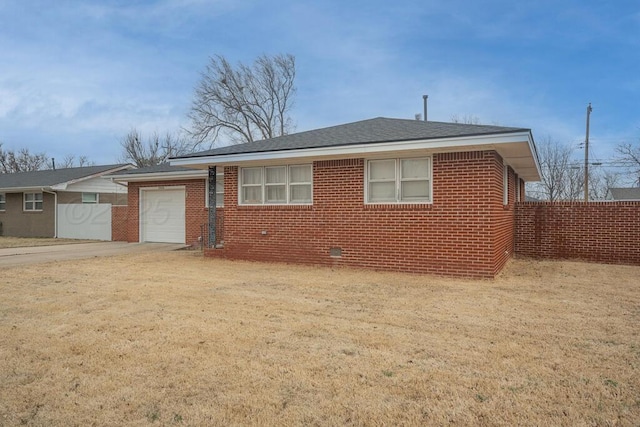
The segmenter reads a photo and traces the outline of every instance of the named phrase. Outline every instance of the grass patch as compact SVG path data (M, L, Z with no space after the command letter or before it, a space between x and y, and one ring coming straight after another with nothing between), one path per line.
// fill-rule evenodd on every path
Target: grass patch
M95 240L69 239L57 238L26 238L18 237L0 236L0 249L8 248L27 247L62 245L84 243L89 243L98 242Z
M203 259L198 252L179 252L127 255L2 269L0 293L0 425L361 425L640 425L640 358L637 326L640 322L640 267L513 260L497 280L468 280L364 271Z

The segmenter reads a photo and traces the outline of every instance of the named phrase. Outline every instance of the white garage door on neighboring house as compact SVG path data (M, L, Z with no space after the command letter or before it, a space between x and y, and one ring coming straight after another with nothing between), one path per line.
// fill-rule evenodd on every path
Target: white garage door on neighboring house
M140 189L140 241L149 242L185 243L185 187L167 187L160 189Z

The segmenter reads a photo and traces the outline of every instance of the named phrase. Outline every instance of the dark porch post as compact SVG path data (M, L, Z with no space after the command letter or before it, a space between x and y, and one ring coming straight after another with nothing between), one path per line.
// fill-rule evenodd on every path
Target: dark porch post
M208 166L208 174L209 193L208 195L209 201L208 222L209 220L208 233L208 248L215 248L216 244L216 171L217 173L216 166Z

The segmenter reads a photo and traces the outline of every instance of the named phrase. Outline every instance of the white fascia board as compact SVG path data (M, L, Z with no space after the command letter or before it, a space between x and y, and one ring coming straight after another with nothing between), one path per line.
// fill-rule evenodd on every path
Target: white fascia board
M133 169L134 168L131 164L122 166L104 171L72 180L52 186L54 188L60 190L65 190L68 185L103 176L114 172Z
M190 179L206 178L208 175L208 171L198 170L191 171L161 172L137 174L110 175L112 176L107 177L117 183L126 182L156 181Z
M35 186L33 187L16 187L0 188L0 193L10 193L31 192L41 192L44 190L56 190L52 187Z
M250 162L310 158L314 159L344 157L364 157L381 153L416 150L422 150L439 151L443 149L485 146L495 147L503 144L528 142L531 148L533 143L529 132L517 132L513 133L473 136L454 138L446 138L362 144L341 146L298 149L277 151L257 152L225 155L170 159L170 165L190 167L195 167L207 165L228 164L236 164Z
M45 187L41 186L35 187L16 187L0 188L0 193L6 194L13 193L41 193L45 192L52 193L58 190L52 187Z

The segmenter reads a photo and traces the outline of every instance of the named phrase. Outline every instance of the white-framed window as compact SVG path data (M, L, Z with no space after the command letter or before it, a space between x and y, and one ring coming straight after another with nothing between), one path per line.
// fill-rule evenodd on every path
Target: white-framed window
M43 193L39 192L40 193L24 193L24 211L41 211L43 207Z
M4 193L0 193L0 211L5 211L6 207L6 196Z
M216 207L224 207L224 175L225 174L221 173L216 175Z
M431 157L422 157L420 158L407 158L372 160L367 161L366 177L367 181L365 188L366 193L365 197L366 203L430 203L432 182Z
M275 204L312 204L312 164L303 164L301 165L285 165L241 168L239 175L239 204L244 205Z
M85 204L97 204L99 199L98 194L99 193L82 193L82 203Z
M216 173L216 207L224 207L224 173ZM210 206L209 193L209 182L207 178L205 188L205 194L206 206L208 207Z
M508 166L504 164L503 171L503 203L504 205L508 205L509 201L509 197L508 174L509 176L508 170Z
M289 168L289 203L303 204L312 202L312 165L291 165Z
M240 172L240 185L241 189L240 194L240 204L263 204L263 167L254 167L252 168L242 168Z

